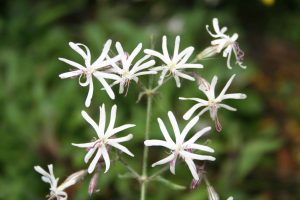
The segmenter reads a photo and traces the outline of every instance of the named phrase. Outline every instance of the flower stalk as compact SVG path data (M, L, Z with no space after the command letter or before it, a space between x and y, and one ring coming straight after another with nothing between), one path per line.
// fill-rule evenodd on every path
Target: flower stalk
M147 181L148 157L149 152L149 148L148 147L144 145L143 155L142 172L142 176L140 177L141 187L140 192L141 190L140 196L140 200L145 200L146 198ZM146 95L147 97L147 104L146 119L145 136L145 140L148 140L149 138L150 126L151 118L152 102L153 98L151 93L150 93ZM149 88L151 88L152 82L151 78L150 80L149 78Z

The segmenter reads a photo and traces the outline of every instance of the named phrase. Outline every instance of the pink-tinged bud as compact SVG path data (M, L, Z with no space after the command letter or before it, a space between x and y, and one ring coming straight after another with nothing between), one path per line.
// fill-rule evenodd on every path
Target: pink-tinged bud
M219 120L218 116L217 115L214 121L215 123L215 127L218 132L221 132L222 130L222 126Z
M200 166L197 166L197 172L199 179L200 180L197 180L193 179L190 186L190 189L194 190L194 189L198 188L201 183L203 179L204 173L205 172L204 169L204 164Z
M90 181L88 189L88 192L90 196L94 193L97 192L97 188L96 190L99 174L99 170L97 170L94 174Z

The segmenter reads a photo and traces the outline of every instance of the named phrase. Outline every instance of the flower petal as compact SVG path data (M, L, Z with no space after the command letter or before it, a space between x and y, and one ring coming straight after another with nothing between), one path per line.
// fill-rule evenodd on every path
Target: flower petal
M172 154L163 159L158 161L158 162L153 163L152 166L153 167L158 166L156 165L161 165L169 162L174 159L174 156L176 155Z
M145 140L144 142L145 146L162 146L172 150L174 150L174 148L175 144L171 144L165 141L161 140Z
M175 145L175 144L171 138L163 122L160 118L156 119L158 120L159 126L162 133L167 143L169 143Z
M102 154L101 148L98 148L98 150L94 158L90 164L88 168L88 173L91 174L94 170Z
M195 143L195 141L207 132L211 130L211 127L207 127L205 128L204 128L193 135L193 137L186 142L184 143L187 145L194 143Z

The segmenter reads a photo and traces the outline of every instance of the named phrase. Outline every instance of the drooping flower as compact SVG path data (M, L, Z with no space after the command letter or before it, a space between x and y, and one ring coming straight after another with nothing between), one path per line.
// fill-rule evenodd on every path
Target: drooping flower
M85 163L88 163L91 157L96 154L93 159L88 168L88 173L92 173L94 170L100 158L103 157L106 166L105 173L107 172L110 167L110 160L108 152L108 147L114 147L123 152L133 157L134 155L125 147L119 143L127 141L133 138L132 134L118 138L114 137L117 133L124 130L136 126L133 124L127 124L114 128L116 117L117 107L118 106L114 105L111 110L110 121L105 131L106 117L105 105L103 104L100 108L100 115L99 124L92 120L90 116L83 110L81 113L84 119L93 127L96 132L98 138L94 141L91 142L78 144L72 143L72 145L82 148L88 149L88 153L86 155L84 159Z
M206 25L206 28L209 34L214 38L216 38L210 43L214 46L217 46L217 50L219 53L224 49L223 53L223 57L227 57L227 67L232 70L230 63L232 52L232 50L234 54L236 59L236 63L242 68L246 68L247 67L243 65L244 52L239 48L238 42L237 44L238 35L239 34L235 33L231 36L225 34L226 30L227 32L227 27L222 27L220 30L218 19L214 17L213 22L213 26L215 33L212 33L209 29L209 25Z
M119 76L117 80L115 80L111 86L118 84L120 84L119 88L119 92L121 95L124 91L124 86L128 89L131 79L138 83L138 76L154 74L158 73L156 71L146 70L147 69L155 64L155 60L148 60L146 63L145 61L151 57L147 55L142 58L135 63L133 64L134 59L138 54L141 50L142 46L142 43L138 44L138 46L134 49L130 55L129 55L125 52L124 51L120 43L118 41L116 44L116 48L118 52L119 55L121 55L121 65L116 64L118 63L114 63L112 64L113 68L112 71L116 73Z
M91 56L89 48L85 45L80 43L76 43L70 42L69 44L71 48L75 51L84 59L85 63L84 65L75 62L64 58L59 58L59 60L64 62L76 68L74 70L60 74L59 77L63 79L68 78L79 76L79 84L83 87L89 86L89 90L85 102L85 106L89 108L92 99L94 88L92 76L96 77L100 82L103 86L111 99L116 98L111 88L105 79L110 79L117 80L118 76L105 71L105 69L111 67L111 65L120 59L119 55L111 59L106 59L108 53L111 45L112 40L108 40L105 44L103 49L100 55L95 62L91 63ZM81 79L85 79L84 81Z
M207 100L202 99L198 98L189 98L179 97L180 100L190 100L198 102L193 106L184 114L183 118L186 120L190 119L191 117L196 111L197 110L202 108L202 110L196 116L200 116L207 111L210 111L210 116L215 123L216 128L219 133L222 129L222 127L219 121L217 113L219 108L224 108L231 111L236 111L236 109L226 104L223 104L222 101L228 99L245 99L247 95L240 93L235 93L225 94L227 91L231 83L235 76L235 74L231 76L231 77L228 81L225 86L217 97L215 97L215 87L218 79L215 75L212 80L211 84L210 84L206 81L203 78L201 84L199 85L199 89L204 92L204 93L207 97Z
M182 78L193 81L195 80L193 77L183 72L183 70L192 68L196 69L201 68L203 68L203 65L199 64L195 64L187 63L187 61L193 53L194 49L192 46L188 47L181 52L179 53L180 36L177 36L175 40L175 44L174 49L173 56L170 56L168 52L167 45L167 40L166 36L163 36L162 43L162 47L163 55L159 52L149 49L145 49L144 52L149 55L159 58L164 64L158 67L155 67L150 70L161 71L162 71L160 78L158 82L161 86L167 73L172 74L176 82L177 87L181 87L180 78Z
M66 192L64 190L69 187L75 184L79 181L85 176L86 172L85 170L81 170L70 175L62 184L58 185L58 182L59 178L55 178L53 171L53 166L51 163L48 167L49 173L47 172L39 166L34 166L35 171L36 171L42 175L42 180L45 182L50 184L50 194L46 196L49 199L47 200L51 200L55 198L58 200L67 200L68 196Z
M211 129L209 126L197 132L189 139L185 141L187 135L190 131L193 126L199 121L199 117L195 117L190 121L188 123L185 127L181 133L178 124L172 112L170 110L168 113L169 119L171 123L175 137L175 143L171 138L164 124L160 118L158 118L158 122L162 133L165 139L166 140L147 140L143 143L147 146L162 146L169 149L172 152L167 157L153 164L152 163L152 167L159 165L165 164L166 163L170 163L170 171L175 175L175 169L176 161L178 157L183 159L187 164L192 175L195 180L199 180L199 178L194 160L207 160L214 161L215 159L214 157L210 156L197 154L193 152L197 150L209 152L213 153L214 151L213 149L207 146L195 143L200 137Z

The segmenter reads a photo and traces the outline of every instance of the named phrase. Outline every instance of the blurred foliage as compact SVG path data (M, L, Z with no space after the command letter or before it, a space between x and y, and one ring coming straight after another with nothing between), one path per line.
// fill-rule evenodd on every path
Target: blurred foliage
M131 50L141 41L146 48L154 45L156 49L160 49L161 36L165 34L173 40L178 33L182 36L181 48L191 45L195 47L197 53L209 45L211 39L205 29L205 24L210 24L213 17L218 17L222 25L227 25L231 34L238 31L240 44L246 54L245 63L249 68L243 71L237 67L231 71L226 68L225 59L218 57L203 61L205 69L198 72L209 81L216 73L220 80L218 90L233 73L238 74L230 90L246 93L249 97L243 101L231 101L232 105L238 108L238 112L233 113L220 110L220 117L223 127L223 132L219 134L213 130L210 135L210 145L216 149L217 161L206 166L207 175L211 183L223 199L231 195L238 199L251 199L261 200L282 199L289 200L300 199L299 187L300 183L300 108L299 104L300 72L300 0L259 0L255 1L197 0L184 1L176 0L151 1L139 0L134 1L82 0L40 0L1 1L0 14L0 101L1 105L0 122L0 199L12 200L23 199L41 199L48 191L48 185L42 182L39 175L33 169L34 164L44 166L50 163L54 164L55 175L63 179L76 170L86 167L83 161L84 152L77 148L71 146L71 142L87 141L94 136L93 131L81 117L80 112L83 108L87 89L78 87L77 80L59 80L58 74L68 70L68 66L58 61L57 57L65 57L76 60L80 59L68 46L69 40L84 43L91 48L93 59L98 55L105 40L109 38L122 43L125 48ZM145 102L135 103L140 87L132 84L127 96L120 96L112 103L97 83L95 90L92 106L87 110L94 119L98 117L98 105L103 102L109 106L116 102L118 106L118 114L117 123L134 123L138 126L131 130L135 137L133 141L127 144L136 156L134 159L124 157L136 169L140 171L145 121ZM203 182L197 190L171 190L172 187L190 186L191 177L186 166L180 164L177 168L176 176L166 173L164 177L149 185L149 199L179 199L194 200L207 199L206 189ZM155 119L159 117L167 121L166 111L173 110L179 118L192 104L179 102L178 97L183 95L187 97L200 95L193 83L184 82L180 91L176 88L174 82L170 81L162 89L160 94L155 98L151 132L151 138L160 138L161 134ZM100 191L91 199L138 199L139 185L135 180L118 179L118 174L124 174L126 170L118 163L114 163L107 174L100 173L99 182ZM69 189L70 199L87 199L88 178L80 184ZM149 164L161 158L165 152L158 148L150 149ZM213 125L206 113L199 126ZM151 168L151 172L158 170Z

